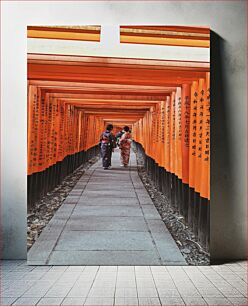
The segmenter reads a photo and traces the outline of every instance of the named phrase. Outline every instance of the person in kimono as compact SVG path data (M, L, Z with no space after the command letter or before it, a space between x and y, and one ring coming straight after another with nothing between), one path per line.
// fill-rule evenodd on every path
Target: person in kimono
M131 143L132 141L130 132L128 126L126 126L123 128L124 132L120 139L119 143L119 147L121 152L120 151L121 166L127 167L129 162L130 156Z
M110 124L108 126L107 124L106 130L101 134L100 139L100 151L102 159L102 165L105 171L111 167L111 163L112 153L115 147L115 136L112 134L113 126L114 125Z

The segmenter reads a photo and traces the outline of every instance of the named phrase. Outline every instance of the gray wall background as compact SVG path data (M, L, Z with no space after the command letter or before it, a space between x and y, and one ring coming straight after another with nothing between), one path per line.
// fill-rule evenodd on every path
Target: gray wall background
M6 259L26 259L26 137L27 129L26 122L27 118L26 83L26 25L35 24L67 25L98 24L185 25L195 25L210 26L213 37L211 49L212 63L211 87L212 91L211 109L212 113L211 134L211 258L215 260L222 259L239 259L246 258L247 245L246 236L247 230L246 223L247 219L246 192L247 168L246 164L247 132L246 118L247 112L247 1L147 1L120 2L106 1L99 2L77 1L60 2L54 1L45 2L35 1L3 1L2 6L2 25L1 30L2 44L1 48L2 78L1 138L2 142L1 159L1 225L2 257Z

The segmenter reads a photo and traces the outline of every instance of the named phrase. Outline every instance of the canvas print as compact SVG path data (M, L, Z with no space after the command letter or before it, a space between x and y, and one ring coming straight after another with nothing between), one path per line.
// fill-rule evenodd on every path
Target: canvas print
M33 265L201 265L208 265L210 261L209 245L210 213L210 30L207 26L197 27L193 26L113 25L38 26L28 25L27 30L27 76L28 94L27 98L28 138L27 175L28 191L27 232L28 264Z

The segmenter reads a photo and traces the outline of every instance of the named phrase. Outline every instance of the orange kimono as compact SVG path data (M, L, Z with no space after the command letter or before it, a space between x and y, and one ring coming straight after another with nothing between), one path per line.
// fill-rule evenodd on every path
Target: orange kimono
M121 158L121 162L123 166L127 166L129 162L130 155L131 143L131 134L129 132L125 132L121 137L120 141L119 141L121 153L120 158Z

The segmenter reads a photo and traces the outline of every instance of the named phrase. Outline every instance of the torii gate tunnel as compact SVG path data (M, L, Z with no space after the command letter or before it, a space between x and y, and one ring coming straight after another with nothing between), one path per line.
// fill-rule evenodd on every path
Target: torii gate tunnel
M60 183L65 177L90 158L98 154L99 136L108 123L113 123L115 133L125 125L131 126L134 145L144 156L146 170L158 187L167 197L173 207L178 210L193 229L201 242L208 247L209 241L210 159L210 70L209 63L205 62L130 58L40 54L29 53L28 58L28 204L29 208L41 197ZM134 35L128 38L123 37L124 42L134 42Z

